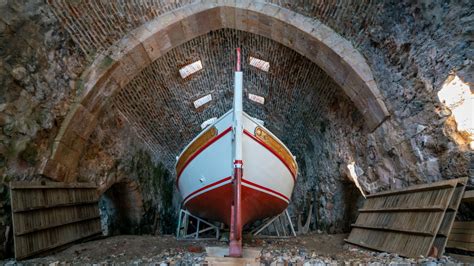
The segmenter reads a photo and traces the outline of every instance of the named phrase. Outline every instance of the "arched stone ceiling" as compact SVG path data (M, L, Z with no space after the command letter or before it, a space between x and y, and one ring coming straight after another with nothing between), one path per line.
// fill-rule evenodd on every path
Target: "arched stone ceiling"
M335 94L342 95L342 90L325 72L314 63L290 49L276 42L261 36L233 29L220 29L194 39L175 48L148 66L139 74L113 98L113 103L127 118L139 135L168 167L172 168L175 158L184 147L200 130L200 123L212 117L219 117L232 108L233 84L233 70L235 62L235 47L241 47L243 52L244 88L245 95L244 110L252 116L265 121L266 126L287 143L292 149L296 149L306 141L307 134L314 131L317 118L324 117L329 103L333 101ZM180 78L178 70L181 66L200 59L203 66L202 70L185 79ZM266 72L249 65L247 60L250 55L270 62L270 71ZM193 101L210 93L213 100L204 106L197 109L193 106ZM265 97L264 105L248 100L248 92ZM349 101L345 97L340 101Z
M92 56L105 51L130 32L144 23L166 13L197 2L196 0L184 0L164 1L153 0L149 1L137 0L86 1L56 0L48 0L48 4L52 7L56 15L60 19L75 41L85 54ZM372 12L378 12L381 4L376 1L342 0L315 0L311 1L303 0L240 0L234 1L222 0L200 1L204 3L208 2L216 5L237 5L241 7L246 7L263 3L282 7L310 17L316 18L330 27L343 36L353 34L357 35L363 25L370 25L374 17ZM360 40L351 40L356 44Z
M84 74L78 88L82 94L67 116L56 139L50 160L43 165L39 172L56 180L74 180L77 166L77 160L82 153L85 144L96 124L101 111L111 95L117 92L146 67L165 54L171 49L210 31L222 28L233 28L265 36L293 49L317 64L339 84L361 112L368 126L369 130L373 130L388 117L388 112L373 77L369 67L360 53L346 40L317 20L303 16L289 10L262 2L230 2L216 3L209 1L191 3L190 4L162 15L136 29L110 48L108 53L99 54L94 62Z

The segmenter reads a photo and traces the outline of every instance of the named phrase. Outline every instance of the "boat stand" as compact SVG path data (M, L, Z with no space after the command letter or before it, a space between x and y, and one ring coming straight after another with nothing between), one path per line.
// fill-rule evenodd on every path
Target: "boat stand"
M179 215L176 237L179 240L218 240L220 235L220 230L219 226L217 226L189 213L187 210L181 209ZM190 218L196 219L196 224L195 226L196 230L192 233L187 233L190 225ZM215 230L215 237L201 238L200 235L201 234L212 230Z
M258 227L251 232L253 236L256 236L260 234L264 229L268 228L271 224L275 230L277 237L282 237L282 238L286 237L295 236L296 238L296 233L294 229L294 227L287 209L285 211L278 215L270 219L259 227ZM285 223L285 217L286 219L287 224L288 223L291 232L288 232ZM280 226L281 232L280 234L279 228Z

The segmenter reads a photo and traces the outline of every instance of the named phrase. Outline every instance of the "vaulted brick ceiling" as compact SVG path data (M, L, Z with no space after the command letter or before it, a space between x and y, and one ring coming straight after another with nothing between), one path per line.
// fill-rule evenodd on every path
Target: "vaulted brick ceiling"
M241 47L243 52L244 87L245 93L244 110L252 116L264 121L266 126L298 154L298 148L305 144L307 133L314 131L318 125L318 118L322 117L334 102L348 100L341 90L330 77L315 64L292 50L278 43L263 37L249 33L231 29L221 29L199 37L172 50L146 68L114 97L113 103L129 120L138 134L168 167L173 165L175 158L188 142L201 131L200 124L209 118L221 116L232 107L233 85L233 69L235 62L235 47ZM197 60L202 60L203 70L185 79L181 78L178 72L179 68ZM268 73L248 65L248 56L253 56L270 62L270 69ZM193 101L208 94L212 94L212 101L199 109L194 108ZM247 100L248 92L265 97L264 105Z

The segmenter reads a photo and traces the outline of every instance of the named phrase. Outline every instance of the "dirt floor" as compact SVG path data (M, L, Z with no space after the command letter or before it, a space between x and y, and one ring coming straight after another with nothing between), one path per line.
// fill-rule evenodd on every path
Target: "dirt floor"
M49 256L17 262L13 260L7 260L0 263L5 265L38 264L54 265L67 264L94 264L175 265L189 265L205 263L205 246L226 246L227 242L217 241L177 241L174 236L137 236L121 235L87 242L75 245ZM344 239L348 235L340 234L331 235L314 233L309 235L286 239L268 239L245 238L244 247L257 247L262 248L260 262L264 265L314 265L343 263L350 264L366 263L387 264L393 263L400 264L427 263L454 263L459 262L474 263L474 257L453 257L445 256L439 260L431 258L422 258L410 259L402 258L394 254L371 252L344 245Z

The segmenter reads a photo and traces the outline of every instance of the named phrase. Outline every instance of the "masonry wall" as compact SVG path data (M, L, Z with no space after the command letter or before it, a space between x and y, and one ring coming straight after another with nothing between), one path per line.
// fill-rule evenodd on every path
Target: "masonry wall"
M318 72L317 68L286 48L247 34L223 31L201 41L216 40L217 46L230 50L220 38L232 36L247 36L243 42L259 56L264 57L268 51L279 51L268 57L274 61L283 56L282 64L286 64L282 71L295 68L290 77L268 83L269 79L257 73L247 72L253 80L251 89L265 95L274 89L283 95L287 88L305 87L310 94L307 100L296 92L288 97L297 108L287 109L286 113L302 118L294 121L262 107L246 105L252 113L270 121L286 121L271 127L297 153L302 171L294 198L295 213L307 214L311 199L315 199L313 229L319 228L334 232L347 229L346 217L352 216L348 202L358 197L357 191L347 179L347 165L353 162L363 189L367 192L468 175L472 153L468 141L458 133L450 111L440 103L436 95L449 75L455 73L472 87L473 27L471 11L474 7L472 1L458 1L447 3L441 1L352 1L317 2L299 1L271 1L276 4L322 21L351 42L367 59L391 115L375 132L366 132L359 116L345 96L335 92L328 97L323 92L328 90L330 81ZM163 3L138 6L136 1L117 2L65 1L0 1L0 174L2 182L1 191L0 234L3 247L10 246L3 237L9 226L9 204L6 184L9 180L43 178L37 175L39 169L49 155L61 124L75 96L75 82L97 53L105 50L132 29L160 14L190 3L185 1L169 4ZM131 160L142 148L150 157L150 169L160 166L159 160L169 166L171 154L179 150L179 140L167 147L152 148L140 138L139 130L126 131L105 115L102 122L105 128L98 128L106 137L94 137L83 155L79 169L81 180L95 180L99 182L112 176L123 160ZM170 61L173 52L151 65L161 71L175 71L177 65L193 59L203 51L207 51L209 58L223 58L217 49L192 51L194 45L186 44L176 62ZM218 108L211 108L194 116L193 126L202 118L219 114L229 103L229 91L222 90L220 96L226 99ZM182 131L164 128L161 122L155 125L164 134L180 132L183 142L197 132L196 127ZM231 74L224 71L220 81L192 85L201 88L210 88ZM120 107L109 106L110 114L120 117ZM162 72L161 78L177 77L175 72ZM144 83L137 79L130 84L130 89ZM182 88L187 85L177 85L171 80L167 86ZM174 210L179 199L174 198L169 209ZM188 103L200 93L188 94ZM138 128L131 118L128 125ZM155 73L149 69L140 76ZM142 192L144 199L152 192ZM73 12L80 15L71 20ZM298 131L296 139L289 136ZM301 80L291 79L300 74ZM119 13L125 17L117 21ZM316 86L321 90L308 90ZM199 45L199 38L193 44ZM470 185L474 182L471 174ZM114 184L108 180L104 184Z

